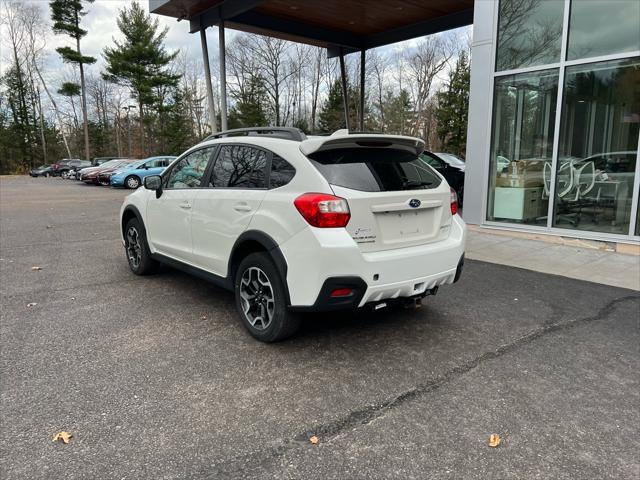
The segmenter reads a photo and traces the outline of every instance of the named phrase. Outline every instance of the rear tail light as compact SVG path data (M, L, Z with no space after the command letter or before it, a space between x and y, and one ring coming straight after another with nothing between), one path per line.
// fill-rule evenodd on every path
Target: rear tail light
M451 214L454 215L457 213L458 209L458 199L456 191L452 188L450 188L450 202Z
M349 221L350 217L349 205L345 199L331 195L318 193L305 193L295 199L294 204L297 209L306 221L312 226L320 228L326 228L345 227Z

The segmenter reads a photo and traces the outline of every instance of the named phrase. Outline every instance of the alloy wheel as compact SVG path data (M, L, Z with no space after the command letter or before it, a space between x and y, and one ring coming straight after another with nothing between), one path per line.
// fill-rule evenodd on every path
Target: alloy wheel
M126 249L128 258L131 265L133 269L137 269L141 263L142 255L142 250L139 233L135 227L131 226L128 230L126 235L127 239Z
M259 330L264 330L270 325L274 315L275 309L275 299L272 285L264 271L257 267L250 267L244 271L240 283L240 296L243 312L246 318L253 327Z

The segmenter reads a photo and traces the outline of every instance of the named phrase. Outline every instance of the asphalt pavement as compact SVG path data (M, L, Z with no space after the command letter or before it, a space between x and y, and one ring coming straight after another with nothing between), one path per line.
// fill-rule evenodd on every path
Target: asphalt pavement
M306 316L301 333L285 342L269 345L258 343L244 331L235 313L232 294L168 267L152 277L138 278L129 272L118 230L119 206L127 192L54 178L1 177L0 182L0 478L124 478L433 479L540 478L567 479L638 478L640 474L640 294L629 290L494 264L468 260L461 281L425 301L422 309ZM59 430L73 434L69 445L51 440ZM503 439L497 448L487 446L491 433Z

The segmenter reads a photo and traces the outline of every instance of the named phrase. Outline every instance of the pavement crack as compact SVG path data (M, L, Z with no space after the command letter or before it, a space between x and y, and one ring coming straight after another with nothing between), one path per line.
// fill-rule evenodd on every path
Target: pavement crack
M381 403L368 405L356 410L351 411L343 417L331 422L317 425L301 432L290 439L285 439L280 445L268 447L261 452L255 452L250 456L252 461L264 462L270 459L282 457L289 451L309 446L309 438L314 435L323 443L336 437L345 432L368 424L375 420L383 417L394 409L408 402L434 391L473 370L488 361L499 358L535 341L549 334L607 318L615 309L619 305L627 302L640 300L640 295L635 294L616 298L608 302L593 315L567 321L546 324L493 350L485 352L461 364L454 367L431 380L403 392L391 399ZM241 465L246 466L247 457L243 455L214 465L214 469L218 472L230 473Z
M583 324L603 319L613 312L617 305L633 300L640 300L640 295L630 295L614 299L603 306L595 315L574 319L569 321L547 324L493 350L485 352L453 368L431 380L403 392L392 399L378 404L368 405L363 408L352 411L342 418L330 423L317 425L295 436L294 440L300 442L307 442L310 437L314 435L325 441L337 436L341 433L352 428L367 424L403 404L427 393L431 392L474 369L487 361L498 358L534 341L550 333L568 329Z

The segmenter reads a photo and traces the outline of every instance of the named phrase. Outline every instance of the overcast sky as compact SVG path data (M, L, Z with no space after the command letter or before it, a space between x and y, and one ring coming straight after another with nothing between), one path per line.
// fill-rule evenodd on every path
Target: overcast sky
M92 4L86 3L87 14L82 20L82 25L88 32L81 44L83 54L96 57L99 61L93 66L89 67L90 73L97 74L103 70L104 61L101 54L105 46L112 45L112 38L119 38L120 34L117 25L118 11L130 4L130 0L97 0ZM202 62L199 34L189 34L189 21L179 22L172 18L161 16L153 16L159 19L161 26L169 28L165 43L166 48L170 51L178 49L187 52L188 56ZM60 35L54 35L48 27L47 32L47 45L46 70L51 79L64 74L70 74L72 68L63 65L54 48L66 45L73 46L68 36ZM210 54L213 62L217 55L218 43L217 28L207 28ZM38 5L43 10L43 16L50 26L50 15L48 0L24 0L29 3ZM405 42L383 48L395 50L409 48L416 43L419 39ZM11 53L3 48L1 53L2 59L2 72L7 67L6 56ZM236 33L232 30L227 30L227 43L231 40ZM148 0L141 0L141 4L146 11L149 5ZM459 29L460 36L464 36L470 27Z

